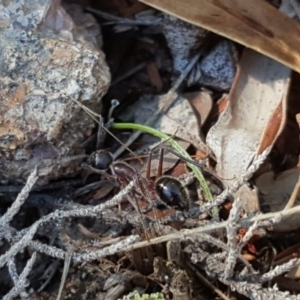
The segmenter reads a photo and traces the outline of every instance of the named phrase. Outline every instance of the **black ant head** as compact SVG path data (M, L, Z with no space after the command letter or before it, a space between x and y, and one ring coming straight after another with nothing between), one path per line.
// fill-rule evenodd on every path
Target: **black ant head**
M109 168L113 161L113 158L111 153L107 151L103 150L100 150L93 153L92 153L88 159L88 163L95 168L99 170L106 170Z

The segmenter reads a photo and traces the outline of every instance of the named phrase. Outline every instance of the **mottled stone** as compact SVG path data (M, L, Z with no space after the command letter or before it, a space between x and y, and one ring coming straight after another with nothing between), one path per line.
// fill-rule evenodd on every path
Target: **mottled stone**
M110 76L103 52L99 48L101 41L101 33L96 21L92 25L93 17L84 15L78 8L66 8L78 15L74 21L57 0L1 0L0 5L0 150L0 179L16 180L20 181L24 180L35 165L45 166L45 159L48 159L47 164L49 172L44 181L62 176L74 174L78 167L78 162L61 164L51 160L84 153L84 149L79 149L79 146L85 138L89 136L94 125L92 119L71 99L74 98L98 113L101 109L101 98L106 91L110 82ZM88 28L94 30L90 31L85 27L84 19Z
M187 82L189 86L196 84L202 85L220 91L229 90L232 84L236 71L236 61L234 53L234 46L229 40L222 40L214 46L209 53L208 53L197 62L187 77ZM173 67L176 78L183 72L194 55L204 46L208 31L195 25L190 24L171 15L165 14L162 22L163 32L165 36L173 58Z

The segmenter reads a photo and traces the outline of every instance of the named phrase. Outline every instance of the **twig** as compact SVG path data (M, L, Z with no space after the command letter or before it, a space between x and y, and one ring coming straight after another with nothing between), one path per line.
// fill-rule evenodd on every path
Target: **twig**
M114 80L112 82L110 85L111 86L115 85L120 82L131 76L145 68L147 64L147 62L143 62L131 69L127 72L124 74L120 76Z
M250 165L245 174L242 175L241 178L234 182L230 187L226 189L218 196L212 201L211 202L206 204L207 205L211 205L216 206L220 205L227 199L237 192L240 187L245 184L250 180L253 175L260 167L265 161L269 154L271 150L271 147L269 147L265 150L264 150L262 154L258 155L254 162Z
M75 98L71 97L71 99L83 109L98 125L100 120L101 116L102 115L98 114L87 107L77 100ZM127 150L134 156L136 156L134 152L129 148L117 137L110 131L104 126L101 128L104 130L110 135L117 141ZM142 163L141 159L140 162ZM86 158L86 155L85 156Z
M95 216L106 208L112 207L117 205L124 200L124 198L134 186L134 182L132 181L122 190L114 197L110 200L103 204L98 205L94 207L83 208L67 211L56 211L44 217L37 221L27 229L21 231L17 233L15 238L20 240L13 245L12 245L10 249L4 254L0 256L0 268L4 266L8 261L28 245L29 245L38 229L41 225L48 222L61 220L62 218L69 217L78 217Z
M240 217L242 202L238 197L233 203L233 204L228 220L228 225L226 226L227 234L227 245L229 248L226 266L225 267L224 274L225 278L229 278L233 275L237 257L240 255L239 248L238 250L237 243L236 235L237 233L237 227L238 229L237 223Z
M73 254L72 258L76 261L82 262L86 262L94 260L111 255L115 254L125 249L130 245L135 242L139 240L141 238L137 235L132 235L127 237L123 240L114 244L99 250L93 251L89 251L91 252L81 254L75 253Z
M18 285L17 284L19 280L19 275L18 275L15 263L15 258L13 258L9 260L8 264L8 268L11 279L12 278L14 285Z
M243 237L238 246L239 246L239 251L246 245L253 236L254 235L256 230L260 227L260 222L256 221L248 228L248 229L246 233Z
M275 277L287 272L294 268L299 266L300 264L300 260L299 258L296 258L289 260L287 263L280 265L277 266L273 269L261 276L261 282L265 282L271 280Z
M26 265L19 277L17 282L15 283L14 281L14 287L10 290L8 294L6 294L3 298L3 300L9 300L13 299L22 293L29 284L29 282L27 278L29 274L32 269L36 259L36 252L34 252L29 260L28 260Z
M224 221L222 222L214 223L204 226L192 229L184 229L180 231L163 236L155 238L150 240L150 244L152 245L178 239L183 240L193 235L203 233L214 231L219 229L224 228L228 225L228 221ZM284 211L268 213L246 218L240 219L239 223L241 227L247 227L251 224L256 221L261 221L268 220L274 218L288 216L291 214L300 213L300 206L298 206ZM136 249L142 248L149 245L149 242L145 241L142 241L129 246L128 248L124 249L124 251L128 251Z
M62 277L60 284L58 293L56 299L56 300L60 300L63 292L63 290L65 283L68 274L71 261L73 252L73 250L69 250L71 251L68 251L65 257L64 264L63 272Z
M226 244L219 240L218 240L210 235L204 233L196 235L196 237L200 240L205 241L215 245L220 248L224 250L228 253L227 255L227 259L230 253L230 248ZM253 269L249 262L241 255L238 252L235 254L234 261L235 264L236 258L239 258L245 265L248 269L253 271ZM226 272L226 269L225 270Z
M60 261L57 258L57 260L52 263L54 264L49 265L45 272L44 273L41 279L44 278L46 278L45 282L36 290L39 292L43 291L50 282L52 279L57 270Z
M262 288L261 283L252 283L244 280L238 275L233 278L227 279L224 276L225 264L220 261L218 261L210 255L205 255L205 269L207 274L211 277L216 277L223 283L239 293L253 300L264 300L269 299L284 300L288 299L295 300L299 300L300 296L294 296L289 294L289 292L284 292L278 291L277 287L269 288ZM259 282L259 280L256 281Z
M37 168L35 168L31 173L28 178L26 183L22 190L18 195L17 198L7 211L0 219L0 228L4 228L13 218L19 211L22 205L23 205L34 185L38 179L39 178L37 174ZM1 230L0 231L0 238L2 238L5 233L5 231Z
M211 283L189 262L187 262L189 267L190 268L191 268L196 275L200 280L203 283L218 295L223 299L226 300L231 300L230 298L226 296L223 292Z

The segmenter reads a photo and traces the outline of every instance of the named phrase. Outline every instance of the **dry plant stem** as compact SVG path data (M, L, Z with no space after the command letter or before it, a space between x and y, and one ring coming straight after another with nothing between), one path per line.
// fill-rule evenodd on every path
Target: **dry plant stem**
M100 250L92 251L88 253L78 254L79 253L74 254L72 258L76 261L82 262L86 262L94 260L123 251L127 246L141 239L138 235L132 235L119 242L107 247Z
M69 270L70 265L73 252L71 249L70 251L68 251L65 257L63 272L62 277L60 284L58 293L56 299L56 300L60 300L62 296L63 290L67 277Z
M151 244L157 244L173 240L184 240L188 238L193 235L198 234L205 233L213 231L224 228L228 225L228 221L224 221L192 229L186 229L173 233L163 236L152 239L150 241ZM295 213L300 213L300 206L299 206L283 211L279 212L275 212L264 214L259 215L251 217L245 218L240 219L239 226L247 228L251 224L256 221L263 221L268 220L274 218L288 216ZM141 248L149 245L148 241L143 241L129 246L128 248L124 249L124 251L128 251Z
M100 121L101 115L94 112L90 109L84 105L74 98L70 98L83 109L97 124L100 124L99 119ZM101 128L104 130L116 140L127 150L134 156L136 156L134 152L123 143L111 132L104 126ZM87 155L84 156L87 157ZM143 162L141 161L140 161L141 163Z
M13 218L19 211L21 207L27 198L29 194L29 193L38 179L37 171L36 167L29 176L27 180L26 184L18 195L17 198L11 206L7 211L0 219L0 228L2 228L6 226ZM4 233L2 229L0 232L0 238L2 238Z
M144 125L131 123L115 123L111 126L116 129L132 129L141 131L146 132L164 140L172 146L178 153L184 157L191 159L187 152L174 140L169 136L153 128ZM206 201L207 200L208 201L212 200L212 196L209 187L208 187L205 179L199 168L190 163L186 163L191 169L194 173L196 178L197 178L204 193Z
M205 278L189 261L188 264L189 268L191 268L196 275L200 280L201 281L208 287L212 290L223 299L226 300L232 300L226 296L221 290L216 287Z
M248 229L246 233L243 237L239 244L239 251L246 245L253 236L254 235L256 230L260 227L261 227L259 222L257 221L255 221Z
M98 250L92 249L85 253L73 253L72 259L79 262L86 262L98 259L105 256L112 255L118 252L123 251L124 248L140 239L140 237L132 235L123 240L108 247ZM63 259L67 258L67 252L58 248L54 246L49 246L37 241L32 241L29 245L30 247L39 252L44 253L52 257Z
M242 201L238 197L233 203L233 204L228 220L228 225L226 226L227 236L227 245L229 249L228 253L227 262L225 268L224 274L225 278L228 278L232 277L237 258L240 255L239 250L237 246L237 242L236 235L238 227L237 223L239 219L241 210Z
M110 87L111 87L131 76L145 68L147 64L147 62L143 62L141 63L127 72L127 73L115 79L110 85Z
M262 288L260 284L248 283L250 282L245 281L230 279L226 279L223 277L218 277L219 280L223 283L228 286L233 290L253 300L264 300L268 299L281 300L300 300L299 296L290 295L289 292L282 292L275 288Z
M48 285L51 281L56 272L59 265L60 260L57 259L52 265L47 268L42 277L43 278L47 278L45 282L37 289L37 292L42 292ZM48 271L51 267L51 271L52 272Z
M164 94L164 104L153 116L149 118L145 124L145 126L152 126L159 117L161 114L166 113L173 104L177 97L177 96L175 92L182 83L191 70L199 59L202 54L202 52L201 52L194 56L194 57L188 65L185 70L176 81L173 86L165 96ZM128 147L140 136L141 132L142 131L135 131L131 136L125 144L126 147ZM120 156L125 149L125 147L121 146L113 155L115 159Z
M20 293L24 292L26 287L29 285L29 282L27 278L29 274L32 269L36 259L36 252L34 252L29 260L28 260L26 265L19 277L17 282L14 282L14 287L10 290L8 294L6 294L3 298L3 300L9 300L13 299L19 295L20 295Z
M10 259L7 265L8 265L8 268L10 276L13 281L14 285L16 285L19 279L19 274L18 276L17 271L15 263L15 258L11 258L13 259Z
M298 179L298 180L295 186L292 194L289 200L284 209L284 210L293 207L297 199L298 193L299 195L300 183L300 173Z
M276 267L263 275L262 274L261 281L262 282L264 282L272 280L273 278L289 271L294 268L299 266L300 264L300 260L299 258L295 258L293 259L292 259L286 263L281 265L276 266Z
M210 235L204 233L196 235L197 239L198 239L201 241L205 241L215 245L220 248L224 250L228 253L227 255L227 259L230 254L229 252L230 250L227 245L222 242L223 241L218 240ZM248 269L249 270L253 271L253 269L249 262L241 255L239 254L241 253L236 252L234 256L234 263L235 263L237 258L239 258L245 265ZM226 269L225 270L226 272Z
M261 284L255 283L260 281L259 280L253 283L244 280L239 275L235 277L230 279L226 279L223 275L224 274L225 264L220 261L216 262L215 258L211 257L208 253L205 257L205 269L207 273L210 276L214 278L216 277L222 282L233 290L241 294L246 296L250 299L257 300L273 299L280 300L289 299L294 300L298 299L299 300L299 296L292 296L287 292L280 292L276 287L270 288L262 288Z
M241 176L241 178L234 182L233 185L226 189L218 196L211 202L211 204L213 203L217 206L221 204L228 198L235 194L242 185L247 184L253 175L260 167L265 161L269 154L272 148L268 147L267 149L263 151L263 153L257 156L257 157L249 167L246 172L246 173Z
M19 240L14 244L11 247L6 253L0 256L0 268L4 266L8 261L11 258L24 249L28 245L29 245L38 229L41 225L47 222L55 221L56 222L66 217L78 217L95 216L107 208L115 206L119 203L123 201L125 197L132 189L135 183L132 181L122 190L114 197L109 201L103 204L93 207L78 209L67 211L60 211L58 210L40 219L27 229L22 230L16 234L15 238Z

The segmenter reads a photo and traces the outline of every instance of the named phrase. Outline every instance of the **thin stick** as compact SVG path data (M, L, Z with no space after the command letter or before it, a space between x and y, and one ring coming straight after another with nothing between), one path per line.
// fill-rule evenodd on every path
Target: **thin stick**
M146 67L147 63L148 62L143 62L131 69L127 72L124 74L120 76L111 82L110 87L117 84L118 83L122 81L140 71Z
M3 227L8 224L19 211L22 205L23 205L34 185L38 179L37 168L35 168L31 173L28 178L26 184L18 195L17 198L7 211L0 219L0 226ZM1 230L0 232L0 237L2 237Z
M63 290L67 277L68 274L71 261L73 252L73 250L71 250L67 252L64 262L64 265L62 277L60 284L58 293L56 299L56 300L60 300L62 296Z
M71 99L79 105L98 125L101 117L102 117L101 114L97 114L74 98L72 96ZM116 140L127 150L134 156L136 157L136 154L129 148L119 139L110 131L104 126L101 128L104 130ZM143 163L141 160L139 161L142 163ZM114 158L115 160L115 157Z
M232 300L226 296L221 290L216 287L211 283L199 272L195 266L193 266L188 260L187 262L187 263L190 269L191 268L198 278L208 287L212 290L218 295L225 300Z
M151 245L157 244L173 240L183 240L190 236L197 234L209 232L224 228L228 225L228 221L222 221L224 222L215 223L200 227L192 229L186 229L160 237L154 238L150 240ZM287 216L291 214L300 213L300 206L296 206L296 207L283 211L278 212L274 212L241 219L239 223L240 227L246 227L256 221L261 221L270 219L274 218ZM146 241L142 241L131 245L124 249L124 251L129 251L149 246L149 243Z

